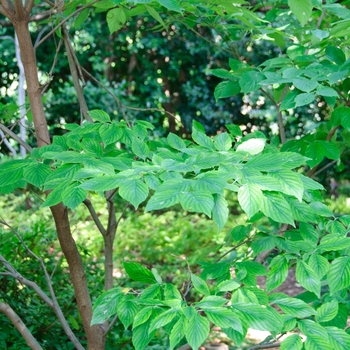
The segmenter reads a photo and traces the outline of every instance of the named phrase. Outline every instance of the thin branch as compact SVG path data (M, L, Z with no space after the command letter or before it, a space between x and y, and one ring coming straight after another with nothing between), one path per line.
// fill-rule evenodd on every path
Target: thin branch
M75 55L75 53L71 44L67 28L65 25L62 25L63 40L65 45L69 66L75 90L79 101L80 111L86 120L93 122L92 118L88 115L88 107L84 95L83 90L80 84L79 80L79 76L78 72L81 71L80 65Z
M216 263L223 259L224 257L230 253L235 250L239 247L251 241L252 240L248 239L246 240L245 240L232 248L219 257L215 262Z
M13 155L13 156L17 156L17 154L16 150L15 150L7 139L5 135L1 129L0 131L0 135L2 139L1 138L0 144L1 146L2 142L6 145L9 150Z
M333 165L337 163L337 160L333 160L333 161L327 164L320 169L313 173L315 174L312 175L316 176L320 173L322 172Z
M0 122L0 128L4 133L8 135L26 149L29 153L32 152L32 148L24 141L18 136L8 128L2 124Z
M57 46L53 62L50 70L48 74L48 81L41 90L41 94L43 95L45 93L49 86L51 82L53 76L53 72L56 66L58 59L58 55L63 42L62 38L59 42L58 46Z
M13 3L11 2L13 1L5 0L3 1L1 1L0 8L0 13L4 15L6 17L11 21L13 15L15 11L15 8Z
M29 280L20 274L0 253L0 261L9 272L8 276L10 276L17 280L22 284L27 286L34 290L43 301L51 308L53 308L53 302L38 285L34 282L30 280Z
M331 141L335 133L339 127L340 126L335 126L335 127L331 129L328 133L327 137L326 138L327 141ZM311 178L315 173L317 170L319 166L319 164L317 164L306 173L307 176Z
M91 216L102 236L105 236L106 234L106 230L103 226L92 204L90 200L89 199L85 199L83 202L89 211Z
M43 38L34 46L34 50L35 49L38 47L54 33L58 29L71 18L73 17L85 9L90 7L94 4L102 0L93 0L93 1L86 5L81 7L68 16L64 19L57 25Z
M155 111L167 114L176 119L176 116L170 112L164 109L152 108L142 108L134 107L123 105L124 108L127 109L138 111Z
M32 9L34 4L34 0L27 0L24 7L28 14L30 13Z
M1 223L11 229L28 253L30 255L39 262L44 273L47 285L52 299L50 299L36 283L25 278L21 274L15 270L11 264L0 254L0 260L6 268L13 276L14 278L18 280L22 283L34 289L41 299L49 306L53 309L67 336L78 350L84 350L83 346L80 343L71 329L58 303L51 281L50 277L48 273L45 265L42 259L37 256L26 244L22 239L22 238L14 228L5 221L1 219L0 222Z
M281 343L277 342L269 344L260 344L249 348L249 350L250 350L267 349L276 347L280 347Z
M115 316L108 326L105 332L105 334L108 334L111 329L115 324L118 319L118 317L116 314Z
M286 136L285 127L283 123L283 118L282 114L280 110L280 106L268 92L261 88L260 89L265 95L275 106L277 110L278 118L279 132L282 145L283 144L286 142Z
M119 218L116 222L116 226L118 226L125 213L125 212L129 205L129 203L127 203L123 209L123 210Z
M6 18L6 13L2 5L0 5L0 14L4 15Z
M326 9L323 9L323 10L318 20L316 27L316 29L319 29L326 14Z
M0 312L10 319L10 320L25 340L28 346L33 350L43 350L43 349L34 337L18 315L16 313L9 305L2 302L0 302Z
M123 106L118 98L108 88L92 75L84 68L82 66L82 71L92 80L106 91L116 102L123 116L124 120L128 123L128 119L126 115L124 110L124 106Z

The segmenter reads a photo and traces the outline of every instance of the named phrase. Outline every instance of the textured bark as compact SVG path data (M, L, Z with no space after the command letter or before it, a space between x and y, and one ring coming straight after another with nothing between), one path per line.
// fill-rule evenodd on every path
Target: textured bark
M14 4L6 0L0 0L2 13L8 17L14 26L18 39L27 85L27 91L33 116L33 120L36 134L38 147L40 147L50 144L50 139L42 101L35 54L28 27L28 23L30 18L31 6L27 6L30 2L24 8L21 0L15 0ZM88 340L88 348L95 350L104 350L105 335L102 327L98 325L90 326L92 314L92 305L86 281L86 278L81 258L74 240L71 233L69 220L67 210L62 203L50 208L53 215L60 244L69 265L71 279L74 287L77 303L82 320L84 329Z

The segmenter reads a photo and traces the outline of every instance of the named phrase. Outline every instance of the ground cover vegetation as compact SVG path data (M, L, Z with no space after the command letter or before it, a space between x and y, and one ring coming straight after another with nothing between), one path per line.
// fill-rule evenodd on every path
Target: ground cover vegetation
M10 349L91 349L198 348L208 339L211 328L218 326L235 347L244 346L248 328L271 332L269 337L253 349L277 347L284 349L349 349L350 341L348 322L350 275L349 216L346 202L350 116L349 1L318 0L246 1L109 0L45 2L0 0L1 119L2 155L0 167L1 216L0 281L0 346ZM277 291L292 270L304 292L295 296ZM264 287L257 287L262 275L267 278ZM327 204L340 195L332 209Z

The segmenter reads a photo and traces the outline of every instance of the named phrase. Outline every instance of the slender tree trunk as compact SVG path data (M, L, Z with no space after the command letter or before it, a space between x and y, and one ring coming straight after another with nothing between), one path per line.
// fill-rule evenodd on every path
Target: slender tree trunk
M106 233L103 237L104 241L104 252L105 260L104 264L105 268L105 290L109 290L109 289L113 288L113 245L117 229L118 224L116 218L115 208L114 203L114 195L112 195L113 191L106 191L105 195L107 204L108 212L108 221Z
M23 141L26 141L27 137L26 132L26 118L25 95L25 90L24 86L25 82L25 74L20 52L17 35L15 35L15 44L17 64L19 69L19 74L18 97L18 101L20 113L20 126L19 124L20 132L20 136ZM26 150L21 144L20 149L20 153L23 159L26 155Z
M104 331L100 325L90 326L92 314L92 305L87 285L86 278L81 258L71 233L67 210L62 203L50 208L54 219L59 240L64 254L69 265L71 279L74 287L77 303L88 342L88 348L92 350L103 350L105 339ZM50 144L50 139L42 101L35 54L28 27L28 22L31 9L25 8L19 0L15 0L14 4L5 0L1 0L1 3L6 10L6 14L14 26L17 36L27 84L27 91L33 116L33 120L36 134L38 147L40 147Z

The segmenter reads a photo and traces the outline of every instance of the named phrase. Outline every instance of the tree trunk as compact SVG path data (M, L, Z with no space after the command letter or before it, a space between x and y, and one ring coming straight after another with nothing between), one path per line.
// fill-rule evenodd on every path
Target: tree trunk
M58 238L63 252L69 265L70 275L74 288L77 303L88 342L88 348L92 350L104 350L105 336L101 325L90 326L92 314L92 305L81 258L74 240L71 233L69 220L67 210L64 205L62 203L50 208L55 222ZM6 13L13 24L17 35L27 84L27 91L33 116L33 120L36 134L38 147L40 147L50 144L47 122L45 116L42 101L35 54L28 27L28 23L30 11L23 7L22 3L17 0L15 2L16 10L11 11L13 5L6 1L0 1L5 7L11 10Z

